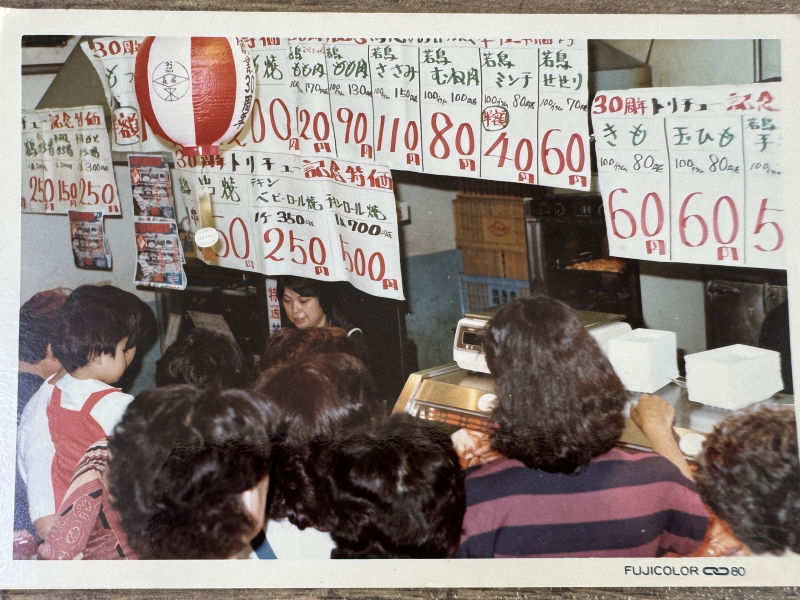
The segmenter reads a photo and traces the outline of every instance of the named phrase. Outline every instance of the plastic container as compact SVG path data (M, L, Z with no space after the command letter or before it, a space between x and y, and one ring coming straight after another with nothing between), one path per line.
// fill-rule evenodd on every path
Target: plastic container
M779 352L738 344L685 356L687 388L689 400L710 406L732 410L737 410L754 403L768 399L783 388Z
M675 332L646 329L636 329L630 332L608 340L608 358L622 382L628 390L652 394L678 376L677 357L677 341Z
M462 311L463 314L473 311L508 303L516 298L530 296L528 280L515 280L469 275L461 272L458 276Z

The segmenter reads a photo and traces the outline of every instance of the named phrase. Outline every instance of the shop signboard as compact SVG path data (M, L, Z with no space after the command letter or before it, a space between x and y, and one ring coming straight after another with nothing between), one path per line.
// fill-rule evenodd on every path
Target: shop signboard
M198 257L210 264L263 273L271 276L290 274L327 281L350 281L356 288L373 295L402 300L403 296L393 178L389 169L374 164L336 159L250 151L238 149L213 157L182 157L175 163L179 186L193 232L210 228L217 230L217 241L212 247L199 249ZM207 196L211 206L205 206Z
M22 111L22 160L21 205L23 213L65 214L70 211L96 212L106 216L120 215L121 211L113 169L108 136L102 106L85 106L72 108Z
M252 56L259 90L246 127L223 148L357 161L402 170L588 190L590 182L587 105L588 101L587 40L548 38L509 39L365 38L296 38L262 37L244 38ZM119 151L159 151L175 149L152 134L140 119L133 83L133 67L140 38L98 38L82 45L98 72L115 115L113 149Z
M591 110L596 146L600 188L603 196L610 252L614 256L649 260L786 269L786 229L781 186L782 122L780 83L765 84L602 91L594 98Z

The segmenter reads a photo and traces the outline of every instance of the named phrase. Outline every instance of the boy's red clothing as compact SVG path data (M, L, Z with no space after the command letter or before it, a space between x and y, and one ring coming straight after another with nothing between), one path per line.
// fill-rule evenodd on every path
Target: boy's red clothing
M61 505L77 464L89 446L106 437L106 433L100 424L91 416L91 412L99 401L112 392L121 392L118 388L108 388L92 393L79 411L67 409L61 406L62 392L56 385L53 390L47 409L49 430L55 449L51 470L55 503Z

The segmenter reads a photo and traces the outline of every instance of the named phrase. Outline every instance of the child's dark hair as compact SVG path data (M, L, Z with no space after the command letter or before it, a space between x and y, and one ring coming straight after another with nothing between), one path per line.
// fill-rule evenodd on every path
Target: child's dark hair
M333 449L323 469L327 471L332 506L336 516L336 524L330 535L338 547L331 553L331 558L443 558L458 546L466 505L463 474L449 436L441 430L407 415L395 415L377 436L359 435L340 441Z
M250 384L252 371L246 358L236 342L229 336L204 328L195 328L184 337L171 345L156 363L155 383L157 387L182 383L197 385L216 385L222 388L245 388Z
M343 352L361 359L361 353L356 343L347 336L347 332L337 327L313 327L301 329L287 327L270 334L261 357L259 368L262 372L275 365L300 361L313 354L323 354L337 352Z
M36 364L46 358L48 345L52 343L53 336L58 327L59 311L69 294L69 290L62 288L55 289L39 292L26 301L20 308L19 339L19 360L31 364Z
M109 489L130 545L142 559L188 559L229 558L243 547L256 525L244 509L240 494L257 486L268 475L271 461L269 437L276 421L268 405L243 390L222 390L185 385L177 385L154 389L141 393L131 402L109 441L109 447L113 456L109 470Z
M141 300L133 294L108 285L103 286L83 285L74 290L61 307L58 327L51 343L53 354L69 373L88 364L94 357L104 354L114 355L118 344L123 338L128 337L125 350L148 345L156 330L156 321L152 310Z

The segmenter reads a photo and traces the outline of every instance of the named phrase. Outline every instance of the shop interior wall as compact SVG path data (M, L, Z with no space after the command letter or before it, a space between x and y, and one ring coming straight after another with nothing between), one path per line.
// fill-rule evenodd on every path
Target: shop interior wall
M407 326L409 337L417 343L420 369L451 361L452 329L461 315L456 273L462 269L460 252L456 249L451 202L455 195L456 182L454 178L396 172L396 198L409 204L411 221L401 228L408 304ZM23 251L21 290L22 302L38 291L60 285L71 287L84 283L108 282L135 293L154 307L154 293L133 287L134 250L131 218L105 220L115 265L112 272L95 272L76 269L72 261L70 241L61 216L22 215ZM649 50L654 86L712 85L750 83L754 81L753 44L751 40L658 40L650 47L650 40L609 40L611 45L641 61L646 60ZM688 353L705 350L705 327L702 280L699 267L694 265L641 262L641 283L645 322L649 328L676 331L679 347ZM54 76L49 75L23 76L23 108L35 108ZM763 78L780 75L779 41L763 42ZM135 387L145 386L158 352L152 349ZM119 186L123 206L131 206L129 186ZM115 169L118 181L125 181L127 174L123 166ZM30 54L24 60L36 64L44 58Z

